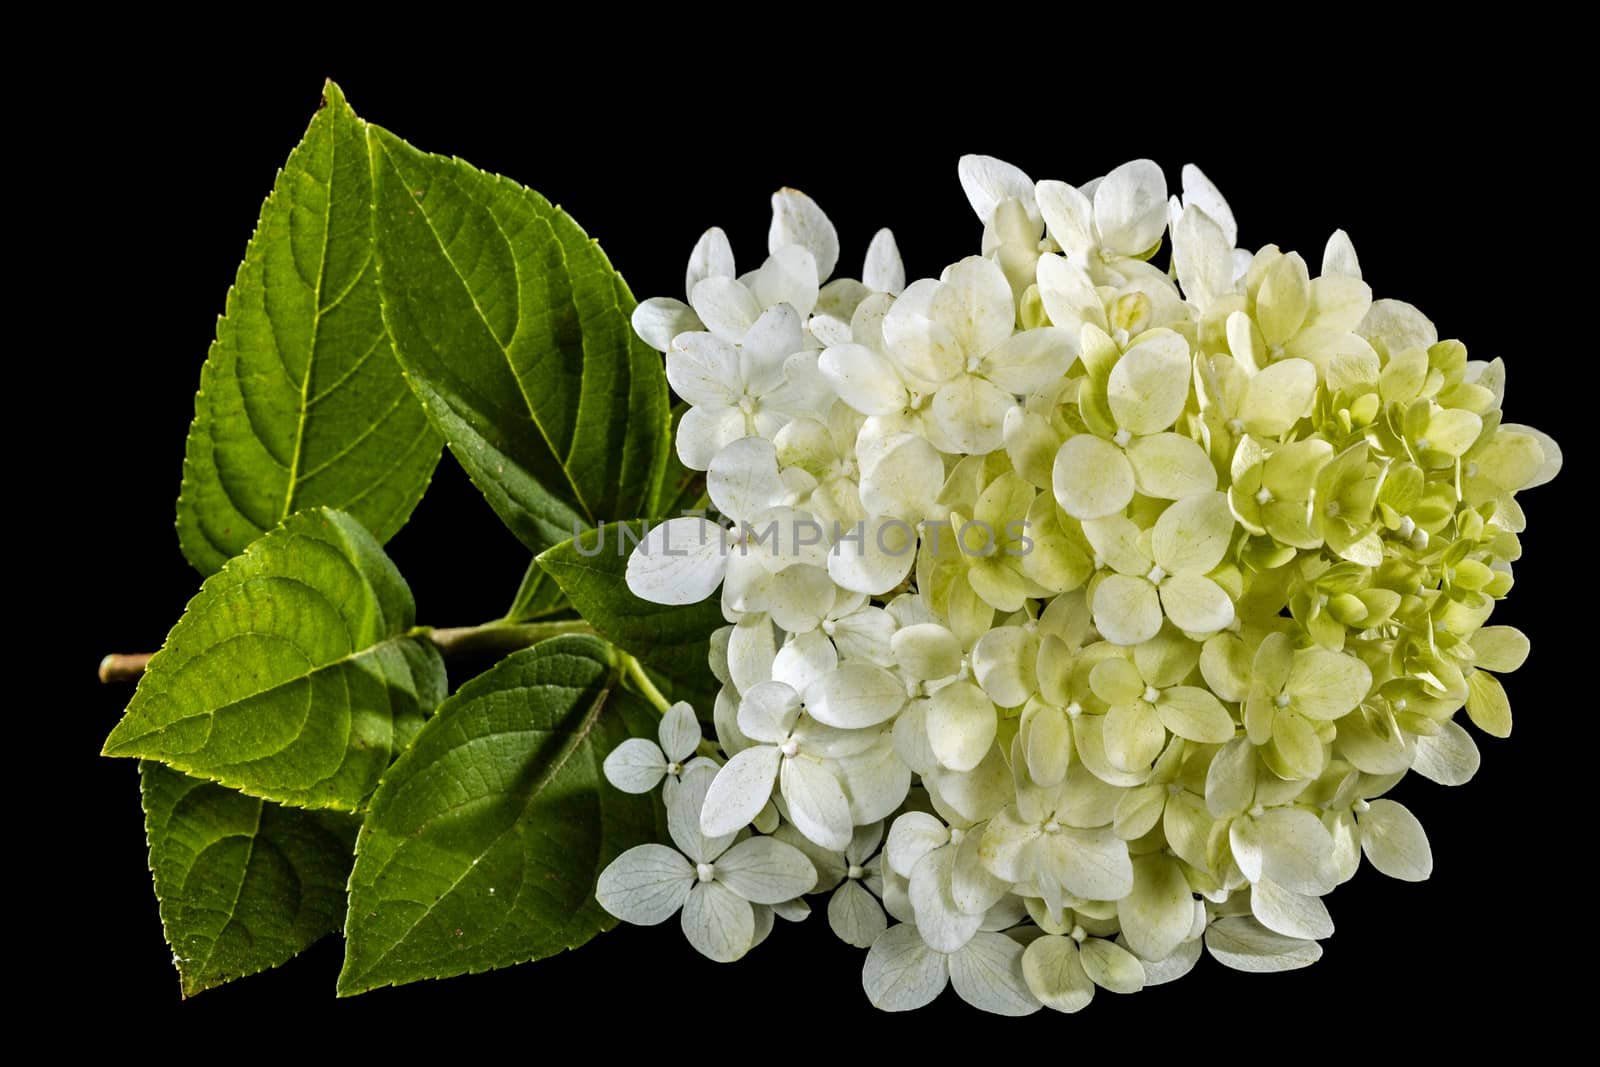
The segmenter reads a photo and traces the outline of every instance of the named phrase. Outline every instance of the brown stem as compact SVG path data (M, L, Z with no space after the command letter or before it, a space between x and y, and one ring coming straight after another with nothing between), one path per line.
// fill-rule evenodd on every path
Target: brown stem
M507 654L533 645L550 637L570 633L594 634L593 628L581 620L523 623L492 622L470 627L435 628L415 627L410 635L426 638L447 658L471 655L488 655ZM110 654L102 659L98 674L102 684L137 682L154 653Z
M101 661L98 670L99 681L107 684L138 681L153 653L138 653L124 654L114 653L105 656Z

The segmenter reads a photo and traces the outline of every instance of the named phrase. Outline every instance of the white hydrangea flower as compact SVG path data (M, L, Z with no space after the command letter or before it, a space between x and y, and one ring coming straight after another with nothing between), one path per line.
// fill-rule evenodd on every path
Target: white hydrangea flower
M1001 1015L1024 1016L1039 1010L1041 1004L1030 992L1022 969L1023 945L1003 933L980 931L953 953L944 953L930 947L913 924L903 923L890 928L874 941L863 968L862 985L871 1003L886 1011L907 1011L927 1005L952 983L961 999L979 1010Z
M680 701L671 706L663 716L658 732L659 744L643 738L630 738L609 753L602 766L608 781L622 791L637 794L650 792L665 780L674 784L680 781L690 757L694 755L702 739L701 730L691 705Z
M740 958L760 940L757 907L783 904L811 890L817 873L803 852L773 837L751 837L735 843L735 834L708 836L700 832L698 812L711 781L711 767L692 767L668 803L669 827L677 849L657 844L641 844L621 854L600 874L595 899L611 914L635 925L656 925L681 912L681 925L688 940L701 954L721 963ZM770 929L771 911L760 916Z
M856 827L849 844L842 853L821 848L786 823L774 835L801 849L812 861L818 873L815 893L830 893L827 912L830 927L841 940L858 948L868 948L888 926L881 901L885 891L881 855L877 852L884 835L883 822L876 821Z
M717 959L748 952L778 916L804 918L804 891L830 892L829 926L867 954L862 987L885 1010L920 1007L950 984L971 1004L999 1014L1082 1010L1099 989L1124 994L1183 977L1205 950L1228 967L1260 973L1310 965L1335 926L1323 898L1367 862L1392 878L1420 880L1432 871L1432 850L1416 817L1385 794L1410 771L1452 786L1472 778L1482 758L1466 724L1498 738L1512 729L1504 675L1526 660L1527 637L1487 621L1509 589L1527 519L1517 496L1559 472L1562 451L1545 433L1504 420L1506 365L1474 359L1406 302L1373 298L1347 234L1332 235L1315 278L1298 252L1239 249L1234 209L1192 164L1171 199L1159 167L1139 159L1080 187L1031 177L994 157L963 156L957 173L983 228L981 251L909 285L891 234L874 237L860 280L830 277L841 256L836 230L813 201L789 189L775 194L766 263L741 277L722 231L708 231L691 255L684 300L646 300L634 314L637 332L666 355L669 381L691 407L678 434L679 455L706 474L713 515L678 517L651 531L627 563L629 589L653 603L690 604L717 593L729 624L711 638L719 761L698 756L699 730L686 706L668 708L656 742L635 738L607 757L607 778L635 792L665 784L673 842L625 852L601 877L600 902L631 921L661 921L680 909L695 946Z

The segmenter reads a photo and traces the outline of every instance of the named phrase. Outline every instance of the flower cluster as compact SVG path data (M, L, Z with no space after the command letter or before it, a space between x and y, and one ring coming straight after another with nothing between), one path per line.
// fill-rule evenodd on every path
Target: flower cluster
M867 952L862 982L873 1004L895 1011L927 1004L949 983L970 1004L1002 1015L1084 1008L1098 988L1125 994L1184 975L1205 948L1225 965L1256 972L1306 966L1334 927L1321 898L1367 861L1392 878L1425 879L1433 861L1418 819L1384 795L1410 770L1449 786L1471 778L1480 756L1457 711L1494 737L1510 732L1509 704L1497 676L1525 660L1527 638L1487 619L1510 587L1525 517L1514 495L1555 476L1562 454L1546 434L1502 420L1504 365L1475 360L1409 303L1373 299L1347 235L1334 233L1316 274L1297 252L1240 249L1230 205L1194 166L1174 197L1155 163L1136 160L1082 186L1039 181L994 158L962 159L959 178L984 228L981 252L909 285L889 231L873 239L860 280L831 278L840 256L836 230L816 203L792 189L776 193L766 261L740 275L724 233L708 230L690 256L685 301L657 297L637 307L635 330L665 355L668 381L689 406L675 440L683 463L703 472L714 517L681 516L654 528L628 560L628 584L640 598L679 605L720 593L727 626L715 635L710 667L723 686L712 716L721 759L693 758L700 730L686 705L663 721L661 744L632 740L606 766L618 787L644 792L663 782L674 848L648 844L622 854L600 877L598 901L622 920L653 924L680 912L690 943L715 960L735 959L765 937L774 917L805 918L804 894L827 892L831 929ZM1170 234L1169 269L1152 264Z

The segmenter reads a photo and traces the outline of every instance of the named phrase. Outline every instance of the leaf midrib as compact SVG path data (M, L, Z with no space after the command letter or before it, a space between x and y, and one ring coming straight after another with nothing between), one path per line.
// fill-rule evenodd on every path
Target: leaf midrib
M226 912L226 919L213 938L205 959L195 973L197 977L209 972L218 947L228 927L236 921L239 902L249 875L249 870L260 833L265 809L265 801L255 798L256 811L254 824L249 834L249 841L244 859L239 868L239 875L233 898Z
M246 701L261 699L289 686L306 682L326 670L357 661L388 646L417 639L408 634L400 632L375 643L352 651L336 659L314 666L300 674L278 681L265 688L209 709L185 715L119 743L116 751L103 751L102 756L128 755L168 762L165 757L136 752L130 753L123 751L127 746L162 733L194 719L213 717ZM252 631L235 635L230 639L265 638L287 641L282 635ZM200 775L211 778L209 772L185 769L184 773ZM274 756L275 752L243 762L254 762ZM204 651L209 652L219 646L210 646ZM182 665L172 670L182 671Z
M285 516L293 513L294 495L299 483L298 472L304 445L306 426L309 414L309 393L315 365L317 340L324 313L322 302L334 202L334 190L339 145L336 127L337 114L330 111L329 126L330 155L326 209L322 214L318 270L313 290L314 304L310 336L308 340L304 373L301 381L294 449L288 471L283 510ZM365 271L356 272L357 283Z
M568 457L557 447L544 426L537 417L526 386L512 361L507 344L502 342L490 324L476 295L445 246L428 210L417 198L413 197L420 217L439 250L441 256L465 292L484 331L492 339L517 387L528 422L532 424L549 453L557 461L572 497L591 526L598 525L593 509L574 479L568 464ZM403 176L385 148L378 142L375 150L371 132L374 127L368 124L368 153L373 171L373 183L376 190L376 153L381 150L401 188L409 188ZM522 280L517 255L511 255L512 267L516 274L517 308L517 324L522 322ZM492 210L485 206L484 213L508 248L515 248L509 236ZM551 226L553 240L565 263L566 251ZM540 215L539 219L549 227L549 220Z

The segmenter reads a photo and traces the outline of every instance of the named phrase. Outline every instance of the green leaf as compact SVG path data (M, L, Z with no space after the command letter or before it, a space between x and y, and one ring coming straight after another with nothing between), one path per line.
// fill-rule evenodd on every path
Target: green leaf
M350 109L336 86L327 84L321 108L275 181L235 279L205 365L186 447L176 526L184 555L207 576L290 513L317 505L341 508L368 526L381 543L401 529L429 484L442 444L402 377L381 318L373 244L370 162L364 125Z
M629 321L634 299L602 251L566 213L532 191L453 159L421 153L382 129L371 127L380 276L385 319L412 387L460 462L508 527L535 553L615 516L642 514L657 499L669 447L669 409L662 358L634 336Z
M150 864L163 927L186 997L283 963L339 927L345 910L344 890L352 864L358 820L350 815L286 808L171 771L156 762L143 761L139 765Z
M546 957L583 943L615 922L592 898L597 875L616 854L651 837L657 822L652 798L625 794L604 783L601 761L623 739L655 729L657 718L649 706L622 688L612 652L596 638L570 634L513 654L450 697L381 782L362 828L351 880L346 962L338 983L341 996L425 978L472 973Z
M540 566L536 557L529 564L512 604L505 617L507 622L525 622L545 617L569 607L564 594L552 577Z
M707 665L710 634L725 623L717 599L681 606L661 605L643 601L631 593L624 580L627 558L648 527L643 521L608 524L545 551L538 558L539 565L555 578L575 609L598 633L645 664L670 699L688 700L701 714L708 714L719 686Z
M367 530L350 516L326 508L294 514L207 579L146 669L123 718L106 741L104 754L158 760L173 768L260 797L302 807L355 810L447 691L442 660L430 642L410 635L415 607L405 582Z

